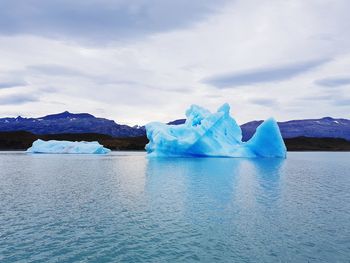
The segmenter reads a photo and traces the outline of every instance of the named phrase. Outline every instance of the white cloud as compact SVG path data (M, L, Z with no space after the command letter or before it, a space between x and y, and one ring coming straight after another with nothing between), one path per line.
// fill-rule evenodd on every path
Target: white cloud
M336 104L337 96L331 95L327 89L315 84L315 80L348 74L350 67L350 38L347 33L350 25L347 12L350 6L347 1L280 1L274 0L263 2L250 0L246 1L238 0L216 9L217 11L182 27L169 27L163 30L152 30L138 38L131 41L113 41L107 45L86 45L79 41L66 41L66 37L49 39L47 35L30 34L0 37L0 56L2 60L0 67L0 84L7 77L23 80L27 85L20 90L32 93L39 100L31 102L30 107L26 104L15 104L10 106L0 105L0 115L16 113L26 116L38 116L60 111L86 112L114 119L118 122L132 124L142 124L154 120L167 121L184 116L184 112L190 104L196 103L214 110L224 102L230 102L233 114L241 122L273 116L281 120L327 116L348 117L349 106L345 106L347 85L337 90L345 97L341 106ZM333 58L329 62L279 81L256 83L252 82L242 87L238 85L235 89L218 89L201 81L206 78L231 72L248 71L255 68L268 69L276 65L285 65L299 63L305 61L316 61L325 58ZM0 96L5 95L6 89L0 89ZM329 96L329 100L319 99L321 96ZM69 38L75 37L69 34Z

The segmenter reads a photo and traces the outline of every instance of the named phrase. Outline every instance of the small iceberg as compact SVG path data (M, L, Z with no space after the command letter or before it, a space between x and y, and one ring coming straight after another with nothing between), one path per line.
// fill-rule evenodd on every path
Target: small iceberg
M39 139L33 142L32 147L28 148L26 152L29 153L39 153L62 154L108 154L111 150L102 146L102 145L95 141L93 142L87 142L83 141L79 142L65 141L59 141L55 140L45 141Z
M214 157L243 157L252 158L259 157L286 158L286 148L278 126L276 121L272 118L265 121L258 127L253 137L248 142L242 142L242 132L240 127L230 115L230 106L226 103L219 108L215 114L206 109L196 105L192 105L186 112L186 123L178 125L168 125L161 123L153 122L146 125L146 130L149 141L146 147L149 156L162 157L199 157L203 156Z

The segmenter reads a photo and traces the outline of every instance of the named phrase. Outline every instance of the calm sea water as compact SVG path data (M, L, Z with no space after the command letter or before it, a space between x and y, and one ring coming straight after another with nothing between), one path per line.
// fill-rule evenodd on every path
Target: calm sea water
M192 158L160 159L147 159L144 153L120 152L104 156L82 155L29 155L18 152L0 152L0 262L231 262L350 262L350 153L289 153L287 160L266 159Z

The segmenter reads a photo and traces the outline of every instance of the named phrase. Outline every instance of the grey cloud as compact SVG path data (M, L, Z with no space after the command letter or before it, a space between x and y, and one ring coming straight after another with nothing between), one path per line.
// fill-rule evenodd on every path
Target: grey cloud
M48 76L71 77L80 77L88 79L98 84L103 85L141 85L138 82L130 80L121 80L114 76L104 75L90 74L71 67L55 64L37 64L35 65L30 65L26 67L26 73L34 74L39 74Z
M258 98L250 100L251 103L263 106L272 107L270 106L275 106L277 105L277 101L273 99L265 98Z
M38 92L45 93L57 93L59 90L56 88L51 86L47 86L47 87L40 88L39 87Z
M52 104L61 105L68 106L66 104L58 101L45 101Z
M52 64L41 64L39 65L33 65L27 66L27 70L31 72L38 73L46 75L59 76L88 76L88 75L78 70L64 66Z
M286 80L292 78L296 76L304 73L317 67L330 61L330 59L322 59L312 60L303 62L277 66L264 68L258 68L240 72L236 72L223 75L215 76L203 80L203 82L209 84L218 88L225 88L249 85L260 83L272 82Z
M332 94L320 95L316 94L318 95L312 95L303 97L298 100L307 101L324 101L333 99L333 95Z
M0 15L0 34L8 35L23 34L29 34L57 38L63 38L93 42L103 42L117 40L123 40L143 36L148 34L171 30L188 26L199 21L212 13L217 11L227 0L210 1L211 0L179 0L175 1L171 0L121 0L117 1L107 0L29 0L5 0L1 2Z
M341 92L334 93L329 92L328 94L318 94L307 96L300 98L298 100L304 104L305 102L310 103L315 103L320 102L324 103L327 102L332 105L337 106L350 106L350 98L348 98Z
M333 102L334 105L337 106L346 106L350 107L350 98L342 98L338 99L335 99Z
M26 104L24 103L39 101L38 97L31 95L18 94L14 94L12 95L0 96L0 105L13 105Z
M315 83L316 84L320 86L329 87L336 87L340 86L349 85L350 83L350 77L330 77L332 78L327 78L316 80Z
M100 76L87 73L74 68L68 66L64 66L56 64L39 64L35 65L30 65L26 67L26 74L36 74L48 76L63 77L70 77L68 78L74 77L85 78L90 80L93 81L98 84L102 84L102 80L106 80L107 76Z
M9 88L17 87L22 86L26 86L27 84L26 82L22 81L11 81L7 82L0 82L0 89Z
M29 73L32 74L34 73L48 76L65 77L74 77L85 78L92 82L103 86L107 85L124 86L140 90L141 89L146 89L157 90L181 93L185 92L189 93L193 91L191 87L178 87L168 86L166 87L162 86L148 85L139 81L130 80L126 80L118 77L119 76L103 75L91 74L73 68L55 64L39 64L37 65L30 65L26 67L26 72L21 74ZM50 88L48 87L42 91L55 92L56 90L52 87Z

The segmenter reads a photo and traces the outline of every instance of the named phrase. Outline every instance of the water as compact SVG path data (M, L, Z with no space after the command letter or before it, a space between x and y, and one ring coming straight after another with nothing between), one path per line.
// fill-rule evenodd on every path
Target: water
M257 160L220 158L176 159L147 159L144 153L115 153L105 156L81 155L28 155L18 152L0 152L0 262L238 262L350 262L350 153L289 153L287 160L265 159Z

